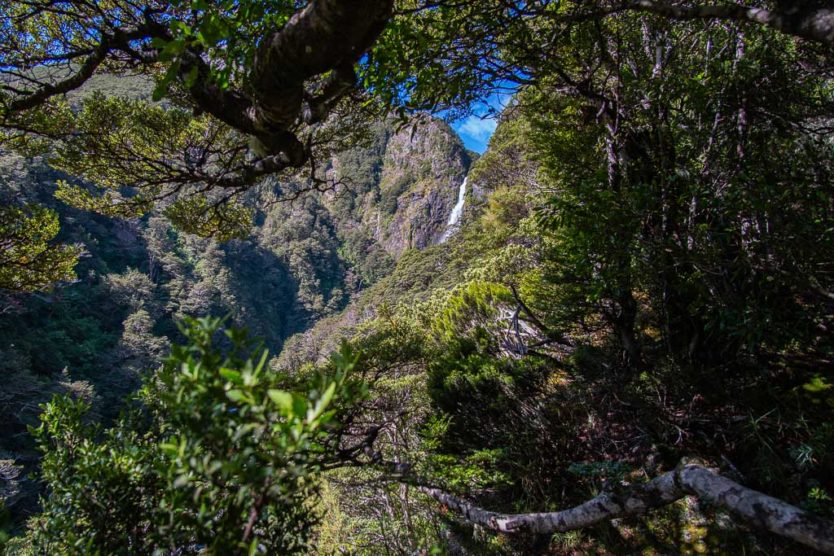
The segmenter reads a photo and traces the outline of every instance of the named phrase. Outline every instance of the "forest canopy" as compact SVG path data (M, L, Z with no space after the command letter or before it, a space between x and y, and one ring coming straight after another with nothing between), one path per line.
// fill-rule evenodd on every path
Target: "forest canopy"
M0 492L10 509L20 493L21 462L37 472L38 507L12 513L9 553L520 553L740 551L834 553L834 399L832 393L834 302L834 10L827 1L484 0L134 1L0 1L0 136L4 165L0 191L0 331L7 439L0 445ZM433 118L495 117L498 127L482 157L466 151L449 126ZM272 360L242 324L282 351Z

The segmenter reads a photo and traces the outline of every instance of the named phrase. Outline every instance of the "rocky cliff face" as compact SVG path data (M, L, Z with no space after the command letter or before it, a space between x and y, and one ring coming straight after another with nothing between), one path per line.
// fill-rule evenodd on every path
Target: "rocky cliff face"
M389 123L378 123L372 131L372 140L367 144L342 153L335 157L329 169L333 178L350 185L326 195L326 204L335 218L342 242L341 253L348 258L352 270L364 281L359 291L352 291L351 301L342 312L320 319L311 328L290 338L285 348L271 364L276 368L294 368L305 362L323 359L337 346L338 338L351 334L350 329L373 316L375 311L369 299L377 300L381 295L379 288L395 278L391 273L416 274L424 267L433 266L432 275L442 266L449 250L439 246L431 249L443 239L453 210L458 200L461 184L468 174L476 156L465 149L459 137L445 122L422 115L413 123L397 130ZM467 187L461 221L456 224L457 229L468 220L469 205L476 201L475 191ZM424 263L424 256L438 264ZM482 187L481 197L489 193ZM383 257L388 259L387 264L380 264Z
M387 252L397 257L410 248L421 249L437 243L443 234L451 212L457 200L457 193L472 160L457 136L444 122L424 117L389 137L383 161L379 188L381 200L376 210L376 224L374 228L374 237Z
M381 123L374 126L370 143L335 156L330 169L334 178L347 184L331 195L327 205L336 215L342 229L349 229L354 235L361 230L369 241L397 260L408 249L422 249L439 242L458 197L459 187L471 164L471 157L456 134L445 122L426 116L419 116L398 130L393 123Z

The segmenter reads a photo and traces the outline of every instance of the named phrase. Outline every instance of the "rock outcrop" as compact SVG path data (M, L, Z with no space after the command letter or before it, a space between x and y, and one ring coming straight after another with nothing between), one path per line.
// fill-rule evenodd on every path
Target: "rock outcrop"
M471 158L459 138L445 122L427 117L420 117L390 137L386 145L379 185L379 202L365 215L365 224L371 227L374 239L391 255L398 257L409 248L421 249L439 242L444 232L452 210L456 203L460 185L465 177L471 162Z

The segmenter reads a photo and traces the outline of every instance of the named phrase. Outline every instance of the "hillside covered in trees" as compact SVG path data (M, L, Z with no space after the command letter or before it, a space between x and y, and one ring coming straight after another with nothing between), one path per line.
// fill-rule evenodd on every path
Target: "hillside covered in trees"
M330 160L345 183L331 191L288 201L281 200L274 184L265 184L246 201L256 211L251 231L246 237L224 242L180 232L161 214L153 213L143 218L115 219L75 209L53 199L57 181L66 178L37 159L28 161L11 153L5 156L4 194L11 204L45 207L58 218L61 230L56 240L80 249L79 261L68 279L49 291L24 295L5 290L1 323L5 369L2 448L7 465L36 462L38 454L26 427L37 424L41 404L57 393L70 392L92 403L96 417L110 423L123 407L124 398L139 386L143 374L161 364L172 342L182 338L175 324L185 317L220 316L260 338L271 352L279 354L284 340L325 317L340 312L351 298L389 272L402 252L440 241L457 191L455 183L466 171L470 158L455 135L443 122L424 120L414 135L381 121L369 127L367 142ZM22 480L5 502L9 508L32 504L37 497L31 482L25 480L21 469L13 474ZM131 81L129 91L149 93L146 83ZM107 82L126 87L114 77L101 79L98 89L108 89Z
M834 10L827 2L543 1L538 2L382 0L107 2L35 0L0 4L0 422L0 550L10 554L834 554ZM452 126L478 116L498 123L484 153L470 152Z

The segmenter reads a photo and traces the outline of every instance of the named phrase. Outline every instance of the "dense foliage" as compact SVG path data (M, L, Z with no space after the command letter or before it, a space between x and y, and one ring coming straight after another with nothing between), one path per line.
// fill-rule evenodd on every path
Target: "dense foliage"
M4 152L0 238L0 495L13 514L0 514L1 541L13 553L354 553L358 554L803 553L804 547L739 522L732 500L676 499L657 511L552 534L474 525L472 515L437 503L439 491L498 512L531 513L577 506L603 492L623 501L634 488L694 460L824 518L834 517L834 342L834 187L832 11L824 2L670 2L342 1L34 2L0 4L0 112ZM469 153L447 124L416 111L496 115L506 103L484 156ZM465 185L462 222L448 225L461 183ZM281 353L270 360L239 326ZM37 482L24 479L22 469L37 471Z
M9 553L153 553L190 546L227 553L267 552L296 553L306 548L314 518L307 501L316 488L317 459L320 453L319 441L334 413L327 408L334 396L344 396L345 377L357 359L347 351L336 359L336 375L320 378L316 389L304 396L280 389L281 376L266 371L267 353L252 352L251 341L234 329L225 331L229 344L223 351L216 345L220 322L214 318L188 322L182 331L189 344L174 347L162 370L147 381L137 397L141 405L129 412L103 434L84 421L90 405L61 396L44 405L41 426L34 432L45 455L41 472L50 494L40 515L31 522L28 537L9 546Z
M694 455L717 464L750 485L831 516L832 440L828 325L813 332L814 322L828 323L831 307L797 299L778 325L769 326L755 338L738 339L738 329L721 320L729 313L710 313L692 305L682 315L663 305L660 273L648 267L644 250L626 268L636 269L630 291L636 300L632 340L639 343L639 359L628 359L624 338L617 332L607 278L582 263L598 255L616 212L607 217L600 204L570 203L562 196L573 191L552 178L552 166L570 158L550 154L554 133L538 138L543 113L539 104L529 115L520 108L500 125L487 154L474 165L469 178L497 188L450 245L402 258L394 272L364 294L360 304L377 308L377 318L354 329L356 344L369 354L378 349L392 369L383 386L371 389L382 407L408 408L385 418L389 434L377 443L383 459L410 462L419 480L373 489L373 478L359 488L341 472L328 478L340 494L329 506L329 519L343 524L338 536L327 528L328 547L361 546L368 553L393 545L401 550L440 543L444 550L507 553L557 553L598 550L621 554L643 549L654 553L757 550L792 554L792 548L764 537L742 536L714 508L683 503L647 518L577 533L543 538L469 535L452 516L437 515L415 486L429 484L474 497L488 508L508 512L551 510L577 504L604 490L640 483ZM689 313L704 319L711 340L695 352L674 350L664 318L692 318ZM307 353L323 334L332 334L333 323L325 321L290 343L291 349ZM762 312L784 311L789 300L765 295L749 303ZM421 345L418 352L387 355L385 341ZM588 216L554 221L555 203L581 212ZM356 499L386 501L352 508L343 501ZM803 282L780 275L764 282L783 280L794 288ZM714 265L751 264L750 259L731 259ZM402 302L391 309L378 308L399 298ZM752 331L756 313L750 308L747 316ZM640 249L643 236L637 235L630 244ZM292 367L292 359L285 353L279 362ZM391 473L384 465L377 470L382 479ZM598 201L629 202L613 195ZM518 145L535 158L518 156ZM714 345L721 357L703 352ZM831 250L820 245L820 257ZM747 296L759 289L741 289Z
M45 244L56 250L73 250L65 267L49 266L50 271L66 273L57 284L41 273L39 291L29 296L18 289L0 289L0 367L6 379L0 387L0 459L8 468L8 494L3 496L18 524L36 509L40 486L27 475L37 468L39 456L27 427L38 424L39 406L56 393L70 393L93 405L88 416L108 426L117 416L126 398L167 355L171 342L184 342L175 322L186 316L228 316L235 326L247 328L277 354L286 338L343 309L350 298L391 271L395 256L381 243L390 235L396 245L410 223L429 236L441 233L437 223L420 221L421 213L382 225L375 211L385 185L411 169L399 167L391 158L404 158L410 142L387 148L392 137L411 138L411 128L397 133L392 123L379 121L365 131L366 139L329 162L339 168L339 188L325 195L302 197L291 202L282 197L281 186L271 180L261 185L247 202L255 217L245 239L223 242L177 230L160 210L141 219L124 219L96 215L55 200L53 195L67 175L49 169L40 158L26 159L7 152L2 158L3 194L31 207L42 207L55 221L57 237ZM409 158L415 167L438 167L438 175L410 173L403 181L408 197L416 189L434 193L438 213L443 217L456 192L440 188L445 174L465 171L456 157L463 151L459 140L445 124L435 123L422 141L426 151ZM147 82L126 77L101 76L88 86L93 91L148 96ZM431 147L439 134L444 146Z

